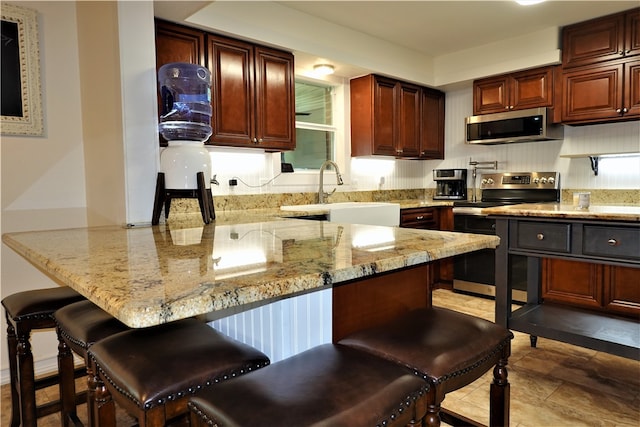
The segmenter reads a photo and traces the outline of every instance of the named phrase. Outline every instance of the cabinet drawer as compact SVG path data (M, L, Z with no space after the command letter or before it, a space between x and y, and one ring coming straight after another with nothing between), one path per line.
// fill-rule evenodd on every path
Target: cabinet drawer
M435 209L430 209L419 208L417 209L405 209L401 210L401 226L415 228L431 228L438 229L438 217Z
M583 254L590 255L640 260L640 228L585 225L583 231Z
M566 253L570 253L570 240L571 224L564 224L541 222L515 222L517 229L515 242L511 242L511 246L516 248L548 251Z

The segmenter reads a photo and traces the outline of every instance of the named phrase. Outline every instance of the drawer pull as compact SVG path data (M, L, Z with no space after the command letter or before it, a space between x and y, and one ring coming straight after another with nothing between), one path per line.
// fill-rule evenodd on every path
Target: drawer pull
M423 220L424 218L424 216L420 215L422 216L418 216L417 215L416 220Z
M544 234L542 233L538 233L536 236L537 239L539 240L543 240L544 238Z
M618 241L616 239L610 238L612 239L608 239L607 244L610 246L616 246L618 245Z

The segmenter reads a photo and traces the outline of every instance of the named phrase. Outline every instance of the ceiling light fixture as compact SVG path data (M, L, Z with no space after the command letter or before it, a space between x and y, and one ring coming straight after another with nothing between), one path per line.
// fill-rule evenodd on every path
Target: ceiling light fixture
M316 64L318 65L314 65L314 72L320 75L329 75L333 74L335 70L333 65L328 64Z
M517 3L521 5L526 6L532 5L544 2L546 0L516 0Z

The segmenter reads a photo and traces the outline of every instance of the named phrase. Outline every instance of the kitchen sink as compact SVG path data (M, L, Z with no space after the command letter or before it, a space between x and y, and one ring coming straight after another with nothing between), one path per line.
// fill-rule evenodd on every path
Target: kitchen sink
M317 204L297 205L281 206L281 210L293 212L304 212L308 214L319 214L326 213L328 221L334 222L375 225L398 226L400 217L400 205L396 203L378 202L338 202L340 203Z

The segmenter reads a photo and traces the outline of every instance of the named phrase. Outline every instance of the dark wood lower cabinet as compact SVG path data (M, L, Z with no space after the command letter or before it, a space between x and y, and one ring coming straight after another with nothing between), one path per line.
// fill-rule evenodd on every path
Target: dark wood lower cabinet
M406 228L426 229L446 231L453 231L453 215L451 207L422 207L418 208L409 208L401 210L400 226ZM432 265L432 281L431 286L435 289L453 289L453 260L449 258L436 261Z
M542 262L542 296L545 301L563 303L621 314L640 316L640 268L636 268L559 259L544 258Z

